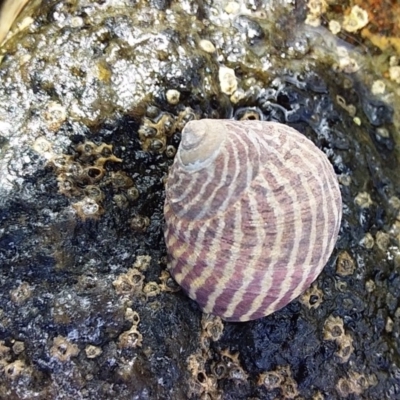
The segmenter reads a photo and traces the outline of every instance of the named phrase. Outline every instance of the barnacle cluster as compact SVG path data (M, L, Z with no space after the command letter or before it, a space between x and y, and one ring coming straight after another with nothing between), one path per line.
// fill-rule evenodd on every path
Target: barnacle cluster
M140 127L138 131L140 141L143 150L155 153L164 153L171 158L175 155L176 150L174 146L167 143L170 142L174 133L182 130L185 124L189 121L194 119L198 119L198 115L189 107L185 108L179 112L177 116L165 111L161 111L156 107L153 106L149 107ZM170 103L175 101L174 99L170 99Z
M90 141L86 141L75 146L73 155L56 155L52 158L51 163L55 169L59 186L59 191L69 197L80 195L92 196L91 190L95 184L102 180L106 173L105 166L106 162L121 162L122 160L113 154L113 146L105 143L98 145ZM97 192L95 196L101 196Z
M279 389L281 393L282 398L287 399L293 399L297 397L299 393L298 391L297 382L293 379L291 370L289 366L278 366L275 370L262 373L259 377L258 382L259 385L263 385L268 391L272 390Z
M360 395L371 386L376 385L377 379L375 375L367 375L354 371L349 371L346 378L340 378L336 385L336 388L341 397L341 398L345 398L352 394Z
M332 18L329 22L329 28L334 35L340 32L342 28L346 31L352 33L357 32L368 24L369 18L367 11L366 11L357 5L355 5L346 13L340 22ZM324 0L308 0L307 6L309 11L305 22L309 25L316 27L320 25L322 15L326 13L328 9L328 1Z
M345 46L337 46L337 62L332 66L335 70L350 74L356 72L360 69L360 65L357 61L357 54L353 52L348 50ZM351 114L353 109L351 108L347 110Z
M29 379L32 374L32 368L26 364L24 360L18 357L20 354L21 356L25 349L23 342L15 342L12 347L7 346L4 341L0 341L0 374L4 374L5 377L10 380L14 380L21 376L25 376Z
M335 341L338 346L338 350L335 353L339 359L341 363L347 362L354 350L353 345L353 340L351 336L345 332L343 321L340 317L333 317L332 315L325 321L324 328L324 340Z
M160 283L154 281L146 282L144 273L148 268L150 264L151 258L150 256L143 255L137 257L132 267L125 272L121 274L113 281L113 285L117 294L130 298L134 295L142 297L146 299L156 296L162 292L175 292L181 289L171 277L168 271L162 270L159 278Z
M190 382L190 391L192 395L202 398L217 399L221 399L221 394L218 388L218 376L208 370L208 361L211 357L210 346L210 342L219 340L223 331L223 324L221 318L208 314L202 314L201 326L200 347L197 352L189 356L187 360L188 368L192 378Z
M132 323L130 329L121 333L118 339L118 346L120 349L133 348L141 347L142 345L143 335L139 332L138 327L140 321L140 317L138 313L130 308L127 308L125 315L125 319L126 319Z
M156 296L163 292L167 292L172 293L181 290L180 286L176 282L171 276L169 272L165 270L162 270L160 275L158 278L160 283L154 281L150 281L144 284L142 291L146 299Z
M309 0L307 4L308 12L307 17L305 23L315 27L320 25L321 23L321 16L326 12L328 5L326 0Z
M121 171L113 173L106 177L107 172L104 165L108 162L121 162L122 160L113 154L113 145L102 143L98 145L90 141L86 141L75 146L73 150L73 154L54 154L50 144L43 138L39 138L34 143L33 148L48 160L57 175L58 187L60 192L68 197L80 199L72 205L78 215L82 220L91 219L96 219L103 214L104 210L102 204L105 196L100 186L110 183L117 194L123 190L132 190L134 184L131 178ZM136 193L132 196L135 200L138 195L137 188Z
M212 374L208 373L206 368L207 358L200 352L198 352L189 356L187 361L188 365L188 369L191 375L192 379L189 383L190 387L190 396L197 396L198 398L219 399L221 398L221 394L218 389L217 378Z
M188 368L191 374L192 379L190 383L191 394L201 398L216 399L221 399L221 392L219 388L219 382L228 379L231 385L238 385L247 381L248 376L240 364L239 353L233 353L228 349L221 350L217 355L213 354L210 348L211 342L216 342L221 338L224 327L222 320L218 317L208 314L203 314L201 322L200 349L197 352L188 357Z

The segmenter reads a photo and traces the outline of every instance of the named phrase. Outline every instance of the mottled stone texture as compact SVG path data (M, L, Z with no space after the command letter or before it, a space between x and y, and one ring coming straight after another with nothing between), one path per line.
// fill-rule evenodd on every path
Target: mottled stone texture
M344 51L336 46L346 44L322 28L313 29L302 24L308 9L257 2L189 1L46 1L31 13L34 19L4 45L0 75L0 399L165 399L208 398L239 399L312 398L319 399L360 398L377 399L399 397L400 257L399 252L400 168L395 150L398 122L396 88L388 81L384 99L372 96L369 89L374 79L370 61L349 44ZM179 291L167 274L163 234L164 181L175 153L185 121L195 118L265 119L287 123L303 133L327 154L338 176L343 197L344 213L339 240L330 261L310 291L277 313L249 323L233 324L202 316L196 304ZM363 67L358 73L349 73L353 59Z

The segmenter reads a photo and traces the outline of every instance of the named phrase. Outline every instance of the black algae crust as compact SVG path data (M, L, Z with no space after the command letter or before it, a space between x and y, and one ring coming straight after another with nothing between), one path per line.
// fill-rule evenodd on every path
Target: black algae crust
M307 8L287 9L246 2L240 11L226 2L162 1L133 1L117 7L103 1L78 1L66 2L44 1L41 8L30 10L35 22L4 44L0 78L0 399L247 399L392 399L400 397L399 329L400 265L400 167L396 150L399 139L395 102L390 104L370 92L373 71L358 50L348 45L346 55L365 67L356 73L344 69L343 52L336 49L342 42L326 30L302 24ZM258 119L286 123L304 134L326 153L339 178L344 209L340 236L331 259L315 283L305 294L272 316L246 323L228 323L203 314L168 275L163 231L164 184L186 121L202 118ZM223 81L221 68L230 68L234 80Z

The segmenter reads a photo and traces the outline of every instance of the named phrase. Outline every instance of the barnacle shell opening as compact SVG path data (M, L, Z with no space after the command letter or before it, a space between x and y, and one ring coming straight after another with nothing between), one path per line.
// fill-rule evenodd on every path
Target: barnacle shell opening
M304 292L318 276L331 255L338 235L342 212L341 194L334 170L325 154L303 135L288 126L274 122L256 121L204 120L192 122L182 133L182 143L167 180L164 212L165 218L165 236L171 274L189 296L196 301L205 312L215 314L228 321L245 321L260 318L280 309Z
M182 133L182 140L179 148L177 157L181 160L183 165L187 168L188 171L196 171L205 167L212 163L219 153L221 145L225 138L226 134L226 130L223 124L217 124L211 120L204 119L199 121L191 121L186 124Z

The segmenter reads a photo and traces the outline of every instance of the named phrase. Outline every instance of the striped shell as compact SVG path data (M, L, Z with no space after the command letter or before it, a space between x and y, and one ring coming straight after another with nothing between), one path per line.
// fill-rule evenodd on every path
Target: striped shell
M189 121L182 133L182 140L167 181L165 208L165 237L169 258L169 268L172 275L192 299L196 300L204 312L215 314L228 321L247 321L265 316L283 307L307 289L320 273L331 254L337 238L342 214L341 196L335 173L326 156L307 138L292 128L275 122L215 120Z

